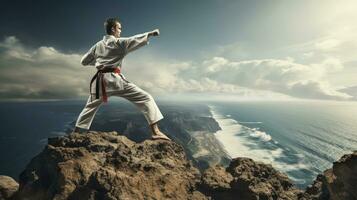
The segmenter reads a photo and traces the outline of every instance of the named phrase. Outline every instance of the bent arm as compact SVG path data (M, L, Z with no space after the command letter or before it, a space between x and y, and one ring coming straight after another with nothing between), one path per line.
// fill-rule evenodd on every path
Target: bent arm
M81 64L85 66L89 65L93 65L94 66L96 61L95 56L95 46L94 46L82 57L81 62Z

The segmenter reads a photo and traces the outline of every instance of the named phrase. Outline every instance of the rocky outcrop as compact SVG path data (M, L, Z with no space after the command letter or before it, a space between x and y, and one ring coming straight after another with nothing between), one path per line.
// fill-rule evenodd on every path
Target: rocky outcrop
M147 140L141 143L135 143L124 136L120 136L115 132L107 133L91 132L87 134L72 134L67 137L49 139L48 144L44 151L34 158L20 176L20 188L15 199L67 199L161 199L204 199L203 195L194 189L200 177L198 169L193 168L187 159L181 146L175 143L162 140L158 141Z
M313 184L306 189L306 194L310 195L311 198L317 200L321 199L342 200L357 200L357 151L353 152L355 153L345 155L339 160L333 163L333 167L325 171L322 175L318 175L316 179Z
M275 170L271 165L267 165L260 162L256 162L248 158L234 158L231 162L228 168L226 169L219 167L212 168L206 171L203 175L203 190L207 195L211 196L215 199L237 199L239 196L239 199L253 200L260 199L298 199L302 197L302 191L296 188L286 175Z
M186 155L196 168L198 168L201 172L205 170L210 166L220 164L224 166L228 166L230 161L230 157L226 152L214 135L214 133L221 129L218 123L211 115L209 107L200 105L195 103L191 104L185 103L184 105L165 103L161 105L162 111L165 117L160 123L160 129L176 142L184 148ZM125 136L131 140L139 143L151 138L151 134L147 128L147 123L141 113L133 112L131 105L120 107L120 112L108 112L104 111L105 115L98 116L92 126L92 129L99 130L116 131ZM72 132L72 129L67 129L68 133ZM69 127L75 126L74 122Z
M160 140L148 140L138 143L131 141L127 137L119 135L115 132L90 132L86 134L73 134L63 137L49 139L46 147L39 155L32 159L24 171L20 175L18 191L13 195L11 199L58 199L119 199L190 199L194 200L203 199L220 199L224 200L237 199L246 200L277 199L298 200L319 199L355 199L356 189L356 153L342 157L338 162L334 163L334 167L318 177L314 184L304 192L296 188L286 175L275 170L272 166L261 163L248 158L234 158L227 168L218 165L208 169L201 174L186 157L182 146L170 141ZM0 184L2 190L4 184Z
M11 177L5 176L0 175L0 200L5 199L10 199L18 189L19 186L17 182L13 179Z

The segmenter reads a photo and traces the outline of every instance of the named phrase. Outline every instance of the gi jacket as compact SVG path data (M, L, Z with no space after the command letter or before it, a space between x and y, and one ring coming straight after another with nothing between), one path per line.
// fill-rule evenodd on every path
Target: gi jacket
M125 37L117 38L111 35L105 35L102 40L93 45L87 53L83 56L81 60L81 64L85 66L90 65L94 66L98 69L111 68L119 67L121 70L123 58L129 53L149 43L148 40L148 36L149 32L146 33L138 34L131 37ZM126 82L125 78L121 73L120 75L113 72L114 73L105 73L103 78L105 82L107 92L122 90ZM95 91L94 86L91 91Z

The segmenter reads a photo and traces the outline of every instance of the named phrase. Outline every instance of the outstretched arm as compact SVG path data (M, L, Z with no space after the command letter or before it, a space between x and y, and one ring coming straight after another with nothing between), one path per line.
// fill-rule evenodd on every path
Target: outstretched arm
M137 49L149 43L149 37L156 36L157 36L161 33L159 33L159 29L155 29L155 30L148 32L140 34L135 35L131 37L125 39L124 42L125 47L126 51L126 53L128 53Z

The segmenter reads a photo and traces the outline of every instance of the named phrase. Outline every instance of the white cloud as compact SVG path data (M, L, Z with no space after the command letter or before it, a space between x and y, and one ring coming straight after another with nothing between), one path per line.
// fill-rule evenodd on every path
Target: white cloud
M294 96L308 98L314 99L318 99L345 100L353 98L349 95L345 93L336 91L336 90L331 88L329 84L325 82L321 82L308 80L305 81L301 81L294 84L285 92Z
M318 41L314 44L316 49L316 50L325 51L332 51L337 49L341 43L341 41L337 39L333 38L328 38L320 41Z
M300 98L325 99L334 99L345 100L350 98L350 96L341 92L337 92L328 82L324 81L326 74L343 69L343 66L339 60L335 58L328 58L319 63L307 65L297 63L291 58L287 58L283 60L273 59L250 60L234 62L222 57L215 57L197 63L191 62L185 62L173 64L169 61L157 60L149 62L141 62L140 60L130 61L128 72L135 82L139 83L144 86L146 90L163 93L168 92L220 92L228 94L247 95L258 94L258 91L265 91L268 93L275 94L279 93ZM137 66L148 66L140 70L140 74ZM162 78L165 80L163 84Z
M329 58L320 63L307 65L300 64L295 62L291 59L284 60L272 59L255 60L232 62L225 60L225 64L220 66L220 68L214 72L207 72L203 75L221 83L233 84L253 89L269 90L270 91L278 92L301 98L341 99L349 99L350 96L340 92L338 92L326 82L322 80L328 72L344 69L339 59ZM213 62L218 59L215 58L211 61ZM205 63L209 63L209 61L205 61Z
M88 78L94 71L88 68L84 69L79 63L81 56L78 54L66 54L59 52L52 47L40 47L36 49L27 48L22 45L16 37L13 36L5 38L4 42L0 42L0 59L0 78L1 84L0 89L1 93L0 98L22 98L26 99L57 98L74 98L79 96L88 95L89 82Z
M303 57L306 58L310 58L314 56L314 52L305 52L307 53L303 53Z
M160 58L156 55L142 54L137 54L134 60L129 56L125 61L122 70L128 79L144 89L156 95L199 93L234 94L247 98L261 98L268 97L285 98L289 96L301 98L324 99L338 99L342 100L349 99L349 95L335 90L328 82L324 81L326 74L344 69L342 63L336 58L325 59L321 62L307 65L298 63L289 57L285 59L270 59L235 61L222 57L215 57L201 61L182 61ZM95 72L95 67L84 67L79 64L81 54L65 54L52 47L41 47L33 49L25 47L14 37L7 37L0 45L0 62L1 98L72 98L80 96L87 96L89 91L89 80Z

